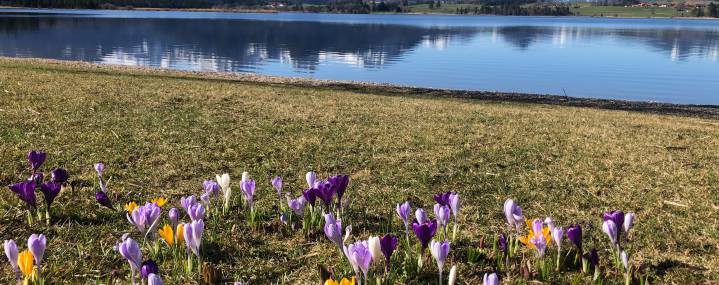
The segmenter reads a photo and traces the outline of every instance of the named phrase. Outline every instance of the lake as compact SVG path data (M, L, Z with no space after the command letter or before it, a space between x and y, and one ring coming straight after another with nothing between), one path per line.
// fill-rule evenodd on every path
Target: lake
M267 14L77 10L0 9L0 56L44 58L201 71L240 72L321 79L364 81L437 88L499 91L677 103L719 105L719 20L636 19L621 19L570 17L435 16L425 15L354 15L289 13Z

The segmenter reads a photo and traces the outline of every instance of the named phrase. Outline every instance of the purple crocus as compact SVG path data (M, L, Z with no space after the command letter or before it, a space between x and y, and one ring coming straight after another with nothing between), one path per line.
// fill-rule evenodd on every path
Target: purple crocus
M340 248L343 248L342 229L341 219L336 219L332 213L328 213L324 215L325 220L324 231L327 238Z
M629 232L633 226L634 218L635 218L635 214L630 212L625 215L625 217L623 225L624 234L628 236Z
M28 244L27 242L28 249L33 256L39 272L40 266L43 260L46 247L46 237L42 234L32 234L28 239Z
M45 152L32 150L27 154L27 158L31 166L32 172L34 172L43 164L46 159L47 156Z
M176 228L179 222L179 210L176 208L171 208L168 212L168 218L173 229L177 229Z
M306 181L308 185L308 188L313 188L317 178L317 174L314 172L311 171L306 173Z
M205 217L206 212L205 207L201 204L194 204L189 207L187 212L189 217L193 221L203 220Z
M581 254L582 250L582 229L580 225L579 224L575 224L568 227L566 234L567 237L574 246L578 249Z
M278 176L275 176L271 181L271 183L273 187L277 192L278 193L278 197L281 201L283 182L282 177Z
M624 223L624 218L625 216L623 212L618 210L614 210L614 211L605 212L603 216L604 221L610 220L614 222L614 223L617 227L621 227Z
M439 204L435 204L434 207L434 213L439 226L444 228L445 232L448 225L450 217L450 209L448 206Z
M450 197L449 195L448 205L451 209L456 223L457 217L460 207L460 203L459 194L457 193L451 192Z
M367 275L372 258L367 241L358 241L355 243L350 245L343 248L345 254L349 260L355 271L358 275L358 269L362 271L364 276L365 283L369 282L367 281Z
M164 284L161 278L158 274L152 273L147 276L148 281L147 285L164 285Z
M303 191L303 193L302 193L306 201L313 207L314 207L316 200L317 196L316 189L312 188L308 188Z
M188 212L190 207L191 206L197 204L197 201L195 196L193 195L186 197L181 197L180 200L181 205L186 212Z
M60 192L63 186L59 183L51 182L47 182L43 184L42 183L40 190L43 193L47 207L49 208L52 203L57 196Z
M557 246L558 250L558 252L561 252L561 245L563 237L563 228L561 227L554 227L551 231L552 240L554 241Z
M421 244L421 253L428 247L429 243L436 234L437 227L437 223L431 220L429 220L421 224L415 221L413 224L413 230L417 238Z
M149 203L149 202L144 205L135 208L132 212L127 214L127 218L129 222L135 226L142 234L146 235L154 231L158 224L160 219L161 212L161 208L154 203Z
M99 163L94 164L94 168L97 173L98 177L102 177L104 172L104 168L105 168L103 163L101 162L97 162Z
M496 273L485 273L483 277L483 285L499 285L499 279Z
M303 195L295 199L291 199L287 193L287 197L286 197L289 208L293 210L293 211L297 216L302 217L304 216L304 210L306 202L306 201Z
M338 201L338 205L341 207L342 202L342 198L347 188L349 181L349 176L347 175L335 175L337 176L332 176L328 178L328 182L330 183L333 189L333 192L337 194Z
M502 233L501 232L498 238L498 245L500 249L503 254L507 254L507 241L505 235Z
M127 237L119 245L118 243L117 249L120 253L128 262L130 264L132 280L132 284L135 284L135 277L136 271L140 270L141 266L142 258L142 254L139 246L137 242L131 238Z
M326 181L320 181L318 182L317 182L314 188L316 192L318 197L324 202L325 206L325 207L329 208L332 202L334 195L335 194L334 189L330 183Z
M590 264L592 268L596 268L597 265L598 267L599 261L599 256L597 251L596 248L594 248L590 251L589 260L589 264Z
M69 174L68 173L65 169L61 168L54 168L51 172L51 182L57 183L62 185L66 183L67 182L69 178Z
M99 204L112 210L115 210L113 205L110 199L107 194L103 191L97 191L95 196L96 200Z
M428 217L426 213L422 208L418 208L415 212L415 217L416 221L420 224L424 224L427 220L428 222Z
M206 193L214 197L218 196L220 191L220 185L216 182L213 180L205 180L203 183L203 187Z
M613 245L617 245L618 241L618 227L613 220L609 219L611 220L605 220L602 226L602 231L609 237L611 242Z
M437 264L439 272L439 283L442 284L442 278L443 266L445 262L449 252L450 247L450 243L448 241L444 241L438 242L433 240L431 241L430 250L431 254L434 258Z
M450 196L453 193L451 192L444 192L446 193L442 193L436 194L434 196L434 200L439 204L445 206L449 204Z
M9 186L10 189L19 196L19 198L27 204L32 209L36 208L36 199L35 195L36 181L26 181L15 184Z
M537 251L537 256L542 257L544 257L545 251L547 247L547 241L544 235L538 234L540 235L536 235L529 240L529 244L530 242L534 246Z
M241 189L247 202L250 209L254 208L253 207L253 202L255 190L255 181L252 179L247 178L242 181L241 182Z
M151 259L148 259L148 260L142 263L140 269L141 274L143 278L148 278L150 274L158 274L159 270L157 265L156 262Z
M515 228L519 228L523 224L524 220L524 216L522 214L522 209L511 199L507 199L504 204L504 213L507 221L510 226L514 226Z
M380 244L381 250L385 258L385 270L389 273L391 256L396 249L398 244L398 238L391 234L387 234L380 238Z
M5 240L4 243L4 251L7 258L12 268L16 275L16 279L20 279L20 274L19 270L18 259L19 254L17 246L14 240Z
M403 222L407 235L409 231L410 216L411 214L411 208L409 202L405 202L402 204L397 204L396 208L396 212Z
M204 223L202 220L199 220L184 224L184 237L186 244L187 248L198 257L200 256L200 251L202 243L202 237L204 230Z

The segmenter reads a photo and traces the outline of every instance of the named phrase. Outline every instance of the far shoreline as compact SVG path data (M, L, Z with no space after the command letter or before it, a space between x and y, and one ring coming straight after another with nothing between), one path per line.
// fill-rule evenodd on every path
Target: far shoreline
M93 63L88 62L33 58L17 58L0 56L0 69L9 67L4 63L24 63L39 69L48 68L57 68L61 73L63 68L74 68L83 69L75 72L124 73L134 76L157 76L191 78L201 80L209 80L226 81L262 85L273 85L344 91L377 95L436 98L488 101L500 103L511 102L611 110L714 119L719 119L719 105L701 105L666 103L645 101L635 101L616 99L587 98L547 94L540 94L477 90L443 89L357 81L311 79L307 78L275 76L250 73L240 73L201 71L189 71L165 68Z
M452 16L475 17L536 17L559 18L582 18L605 19L654 19L677 20L719 20L719 18L706 17L617 17L609 15L603 16L575 15L554 16L542 15L528 15L524 16L516 15L504 15L482 14L475 15L471 14L435 13L407 12L409 13L389 13L391 12L358 14L346 13L308 12L300 11L283 11L268 9L247 9L203 8L190 8L186 9L180 8L152 8L136 7L129 9L123 7L119 7L115 9L90 9L68 8L45 8L27 7L5 6L0 6L0 9L19 9L42 10L100 11L132 11L155 12L189 12L250 14L279 14L283 13L314 14L339 15L396 15L419 16Z

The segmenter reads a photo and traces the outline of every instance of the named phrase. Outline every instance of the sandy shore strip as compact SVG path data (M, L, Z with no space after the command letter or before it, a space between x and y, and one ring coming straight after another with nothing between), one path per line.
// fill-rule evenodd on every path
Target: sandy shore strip
M271 85L285 85L298 87L332 89L379 95L396 96L423 96L428 97L451 98L503 102L515 102L616 110L719 119L719 105L693 105L651 102L608 99L585 98L555 95L488 91L480 91L458 90L427 88L389 84L339 80L323 80L293 77L272 76L249 73L240 73L196 71L187 71L164 68L129 66L48 59L0 57L0 65L3 61L8 62L19 61L42 68L50 66L83 68L88 71L97 72L126 72L146 76L160 76L183 77L212 80L224 80Z

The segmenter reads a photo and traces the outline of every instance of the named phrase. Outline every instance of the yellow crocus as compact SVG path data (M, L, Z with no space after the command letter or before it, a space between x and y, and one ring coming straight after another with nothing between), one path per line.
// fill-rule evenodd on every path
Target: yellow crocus
M340 281L339 282L334 280L331 278L326 280L325 285L355 285L355 277L352 277L351 281L346 278L344 278Z
M180 223L181 224L178 224L175 235L176 238L175 238L178 243L182 243L184 240L184 224Z
M164 227L159 230L158 231L160 235L169 246L173 246L175 241L174 234L173 230L171 226L165 223Z
M163 197L157 197L159 198L151 199L150 202L155 204L159 207L163 207L167 202L167 199Z
M25 250L18 255L18 265L22 273L26 278L32 276L35 269L34 262L34 258L32 254L29 250Z
M536 247L530 241L535 235L535 234L532 228L532 224L533 220L527 218L526 222L528 229L528 235L523 237L519 237L519 239L518 240L526 246L531 249L535 249ZM551 238L551 232L548 226L543 226L541 235L543 235L546 241L548 247L549 246L551 245L552 236Z
M129 202L130 203L125 204L124 208L128 213L132 213L133 210L139 206L133 201Z

